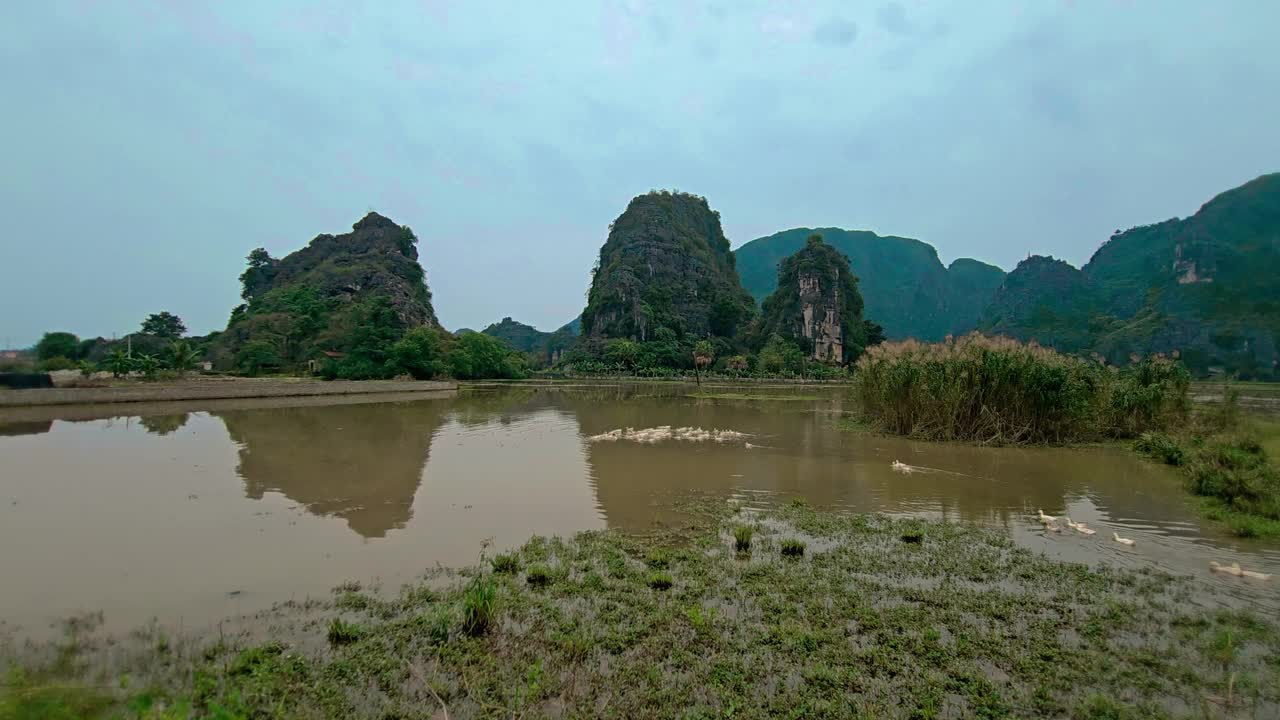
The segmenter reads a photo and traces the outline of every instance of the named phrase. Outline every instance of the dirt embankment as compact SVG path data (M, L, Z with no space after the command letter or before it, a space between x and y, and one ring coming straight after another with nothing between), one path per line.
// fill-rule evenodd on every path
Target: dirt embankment
M96 387L57 387L49 389L0 390L0 407L14 407L111 403L161 402L167 401L320 396L385 393L406 393L451 390L456 389L456 383L428 381L326 381L302 378L256 378L198 377L180 380L154 382L132 381L115 382Z

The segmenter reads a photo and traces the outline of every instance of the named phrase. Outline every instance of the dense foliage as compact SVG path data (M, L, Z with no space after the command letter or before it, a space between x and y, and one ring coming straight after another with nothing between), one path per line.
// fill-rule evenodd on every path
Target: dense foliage
M38 360L45 361L60 357L70 360L77 360L80 356L80 339L71 332L46 332L34 348Z
M784 259L803 249L809 236L816 233L829 245L847 257L865 302L865 314L882 325L886 336L891 339L942 340L947 334L960 335L976 328L981 310L989 302L1006 274L999 268L963 257L945 268L932 246L918 240L836 228L796 228L747 242L734 252L743 286L760 302L778 287L778 267Z
M1280 354L1280 210L1280 174L1267 175L1215 197L1190 218L1172 220L1115 233L1080 271L1052 258L1031 257L1009 274L983 315L983 330L1041 342L1069 352L1096 352L1112 362L1121 362L1132 353L1179 352L1185 365L1198 376L1218 371L1244 378L1276 379Z
M1187 371L1176 361L1160 357L1148 358L1121 369L1061 354L1047 348L1003 338L987 338L975 334L937 344L889 343L870 349L857 364L854 391L867 420L889 432L932 439L1006 443L1060 443L1107 437L1130 437L1145 431L1167 428L1185 418L1189 408Z
M824 242L821 235L815 234L810 236L803 248L779 263L777 289L765 299L760 320L753 328L752 347L761 347L774 336L785 338L798 345L806 355L813 355L815 338L821 337L823 317L827 308L834 309L836 325L843 345L841 356L828 358L839 365L856 360L868 344L868 327L862 316L863 302L858 279L850 270L849 261L843 254ZM804 283L812 283L813 290L801 291ZM829 328L833 336L837 328ZM809 312L806 320L806 306Z
M581 321L584 334L597 339L623 338L643 342L669 337L677 342L709 338L732 339L748 326L756 307L739 282L734 259L722 230L718 213L712 211L704 197L664 191L637 196L614 222L601 251Z
M141 326L142 333L169 340L180 338L185 335L187 331L184 323L179 317L166 311L149 315L143 322Z

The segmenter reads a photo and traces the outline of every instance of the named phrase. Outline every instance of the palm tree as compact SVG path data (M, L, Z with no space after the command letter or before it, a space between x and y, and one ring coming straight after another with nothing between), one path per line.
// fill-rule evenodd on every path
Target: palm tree
M709 367L714 359L715 348L713 344L707 340L701 340L694 345L693 356L695 367L695 377L698 385L700 386L700 371L702 368Z

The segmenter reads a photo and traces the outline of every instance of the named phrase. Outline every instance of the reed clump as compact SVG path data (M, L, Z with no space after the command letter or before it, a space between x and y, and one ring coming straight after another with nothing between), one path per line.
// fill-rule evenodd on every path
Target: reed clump
M1189 373L1176 361L1157 354L1120 370L1097 361L1065 355L1033 343L974 334L933 344L914 341L886 343L869 349L858 362L853 388L866 420L887 432L938 440L958 440L1000 444L1068 443L1112 437L1134 437L1144 432L1162 430L1186 418L1189 408Z

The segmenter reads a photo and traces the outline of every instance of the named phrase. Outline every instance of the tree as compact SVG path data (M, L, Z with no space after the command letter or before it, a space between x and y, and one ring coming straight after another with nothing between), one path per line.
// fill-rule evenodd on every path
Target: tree
M525 356L515 351L499 339L479 333L467 333L457 338L449 355L449 365L452 375L459 379L516 378L523 377L525 373Z
M710 366L714 359L715 355L715 348L713 343L708 340L701 340L696 343L693 351L693 355L695 370L695 377L700 387L700 374L701 370Z
M627 370L634 370L640 349L639 344L634 341L625 339L619 339L608 342L605 347L603 355L606 362Z
M449 371L445 360L443 343L438 333L430 327L422 326L412 329L391 346L390 353L391 362L397 371L406 373L419 380L427 380L444 375Z
M244 345L236 355L236 364L240 371L251 376L255 376L265 369L274 369L280 367L281 361L276 348L272 343L264 340L252 340Z
M165 359L169 367L181 374L193 369L200 356L200 352L193 347L186 340L173 340L165 350Z
M264 248L255 248L247 257L248 267L239 278L242 284L242 298L247 301L251 301L270 285L277 272L277 261L271 257Z
M149 315L143 322L141 328L142 333L166 339L177 339L186 334L186 327L179 317L166 311Z
M35 347L38 360L46 361L56 357L60 357L73 360L78 357L80 342L77 336L68 332L49 332L44 334Z

